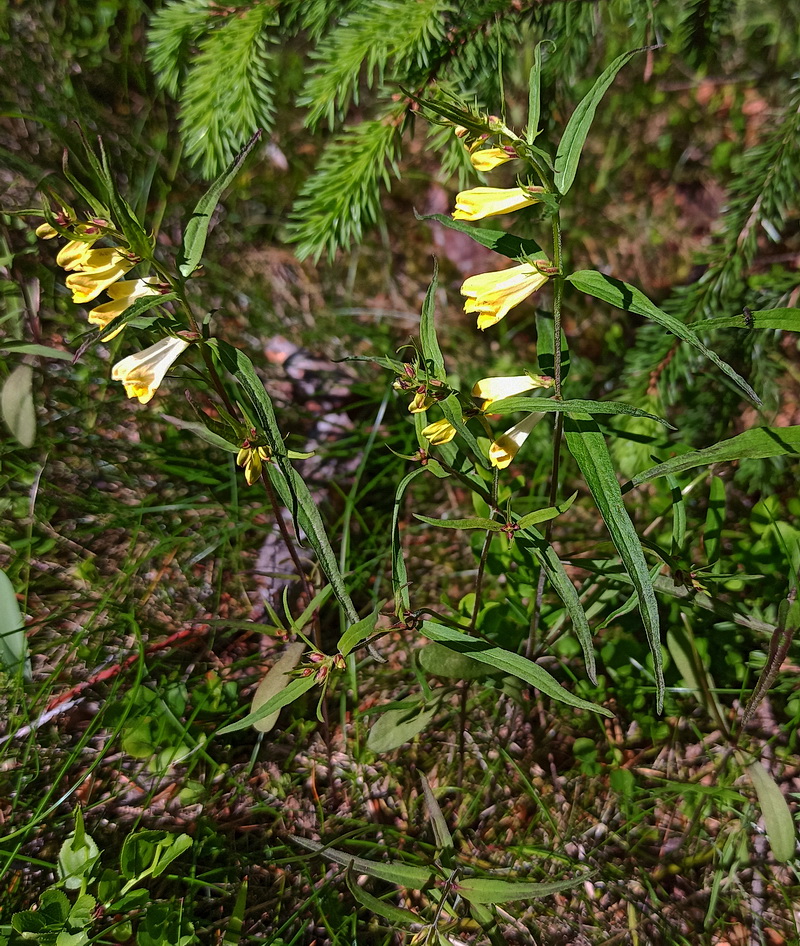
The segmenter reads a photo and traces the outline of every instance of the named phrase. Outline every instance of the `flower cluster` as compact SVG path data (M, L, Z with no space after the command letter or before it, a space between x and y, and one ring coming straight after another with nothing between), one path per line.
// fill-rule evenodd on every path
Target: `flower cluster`
M67 272L66 285L71 292L74 304L86 304L105 291L111 300L94 307L88 314L88 322L103 329L138 299L169 292L169 285L142 278L127 280L121 278L142 261L123 245L95 247L100 240L122 241L122 235L105 219L94 217L79 223L69 210L62 209L53 218L60 230L48 223L41 224L35 231L40 238L50 239L68 232L68 241L57 254L56 263ZM122 382L128 397L138 399L141 404L149 402L169 369L191 342L185 338L168 336L144 350L122 359L112 367L112 379ZM110 333L105 340L110 340L122 331L123 326Z

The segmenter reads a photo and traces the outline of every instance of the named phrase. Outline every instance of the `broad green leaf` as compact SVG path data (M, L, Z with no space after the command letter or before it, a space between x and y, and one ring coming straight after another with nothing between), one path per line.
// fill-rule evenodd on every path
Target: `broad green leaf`
M367 748L376 753L389 752L411 741L431 723L439 711L439 701L435 700L427 704L423 704L421 696L411 696L400 702L403 706L384 711L372 726L367 739Z
M377 611L367 616L348 628L341 637L338 644L338 650L343 656L347 656L350 652L373 634L378 615Z
M185 430L192 433L208 443L226 452L234 454L238 454L240 449L240 445L232 443L210 430L201 422L189 421L169 415L163 414L160 417L180 430Z
M423 621L420 628L424 635L476 660L504 673L515 676L554 699L574 707L612 717L612 713L605 708L579 698L562 687L555 678L537 664L517 654L472 637L454 629L428 621Z
M260 138L262 132L258 129L227 169L221 173L198 202L186 227L179 260L179 270L184 278L188 278L194 271L200 262L204 250L211 218L222 194L238 173L245 159Z
M693 468L742 459L757 459L769 457L800 454L800 425L789 427L760 427L752 428L732 438L721 441L709 447L682 454L637 474L625 487L625 492L644 482L666 475L681 473Z
M419 333L424 363L429 375L442 382L446 381L446 373L443 356L440 349L435 326L435 297L438 279L438 262L434 259L434 272L422 306Z
M591 631L585 610L575 587L567 574L561 561L552 546L532 524L528 524L515 534L515 541L521 550L534 558L545 571L548 580L563 602L572 621L574 630L581 646L588 677L592 683L597 683L595 657Z
M318 842L294 834L290 839L299 846L353 871L400 886L423 891L439 874L432 869L414 866L400 861L378 862L359 857L325 846Z
M657 712L663 709L664 686L658 610L653 585L640 541L624 505L619 485L613 469L605 439L593 419L587 415L574 415L565 420L565 438L569 449L578 464L638 595L639 607L653 659L657 690Z
M544 897L576 886L586 881L592 874L588 873L568 880L537 883L533 882L498 880L490 878L470 878L459 880L453 888L469 902L481 904L500 903Z
M65 350L52 348L44 345L12 340L0 340L0 350L9 351L21 354L54 359L67 360L71 361L73 358L73 353Z
M704 322L696 323L696 327L704 329L728 328L753 329L770 329L794 331L800 331L800 308L777 308L766 310L759 310L736 316L710 319Z
M288 644L279 658L261 681L254 695L251 706L251 714L255 713L277 694L281 693L292 681L291 673L300 661L306 649L306 643L299 641ZM280 708L269 715L262 718L253 723L253 727L256 731L265 733L271 731L279 720Z
M486 665L441 644L432 641L418 651L419 664L426 673L445 679L453 679L465 681L486 677L491 671Z
M66 889L73 890L81 888L99 860L100 856L99 848L92 838L82 830L81 823L81 831L75 830L61 846L58 857L58 874Z
M666 420L628 404L616 401L600 401L580 399L558 400L551 398L520 396L514 396L491 402L488 413L506 414L520 411L531 412L564 412L609 415L627 415L644 417L670 428L674 429Z
M13 585L4 571L0 570L0 665L8 673L16 673L21 669L25 680L31 680L31 672L27 641L22 614L18 603Z
M260 706L258 710L250 713L242 719L219 729L215 735L223 735L239 731L253 725L259 721L298 699L316 684L315 675L311 675L294 679L285 687Z
M159 856L152 870L152 876L157 877L161 875L171 863L172 863L184 852L192 847L193 842L191 837L185 833L178 835L169 835L167 839L169 843L163 842L159 848Z
M477 529L494 532L501 532L505 527L505 523L481 517L477 517L458 519L439 519L429 517L414 513L414 517L430 525L449 529L464 530Z
M351 863L348 867L346 875L347 885L354 898L372 913L385 919L393 925L403 925L411 923L421 924L422 920L420 916L408 910L395 906L387 901L378 899L357 884Z
M15 439L24 447L32 447L35 441L36 427L36 418L32 387L33 368L29 365L20 363L5 379L0 397L0 407L4 422Z
M425 775L421 773L420 777L426 806L433 831L437 854L441 858L442 866L448 869L452 868L451 858L454 851L453 839L441 809Z
M403 500L406 489L413 479L424 471L424 467L420 466L406 475L397 486L394 499L392 521L392 583L396 614L400 619L410 608L410 599L408 589L408 581L399 529L399 523Z
M796 846L796 831L792 815L786 800L779 787L760 761L755 761L746 767L746 772L756 792L763 817L767 836L775 859L782 863L788 862L794 857Z
M574 180L582 150L594 117L598 105L619 71L635 55L644 49L634 49L619 56L612 62L596 81L593 87L578 105L569 120L560 141L555 160L555 184L562 196L568 192Z
M468 235L471 239L492 251L511 259L518 260L522 259L541 260L547 259L546 255L538 244L529 239L523 239L502 230L493 230L477 227L460 220L454 220L449 216L437 214L422 216L417 215L418 220L433 220L448 228Z
M625 311L629 311L651 320L661 325L677 337L693 346L735 382L740 389L758 406L762 403L750 385L729 365L721 360L712 350L708 348L688 326L655 305L647 296L634 286L592 270L576 271L566 277L566 281L572 283L578 290L608 303Z

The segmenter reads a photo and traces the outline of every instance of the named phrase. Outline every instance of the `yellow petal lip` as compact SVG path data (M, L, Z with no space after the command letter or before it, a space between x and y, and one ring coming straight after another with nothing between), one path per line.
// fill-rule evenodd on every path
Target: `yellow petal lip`
M548 387L553 383L552 379L542 376L530 375L489 378L485 378L475 383L472 389L472 396L484 400L483 410L486 411L490 402L514 396L539 387Z
M122 381L128 398L137 398L140 403L149 403L170 367L190 344L184 338L168 337L142 351L126 357L113 366L111 376L113 380Z
M453 219L473 221L489 216L506 214L526 207L539 201L539 194L543 192L543 188L535 188L523 189L519 187L507 189L487 187L479 187L458 193L456 200L455 210L452 215Z
M497 167L514 159L516 155L507 151L504 148L496 147L474 150L470 155L470 161L475 170L482 172L490 171Z
M116 248L104 248L90 251L81 259L78 270L67 277L66 284L73 294L73 302L81 304L90 301L122 277L136 264L136 260L130 258Z
M425 392L417 392L409 406L408 410L412 413L416 413L424 411L434 403L436 400Z
M533 412L527 416L515 426L509 429L490 445L489 452L489 459L492 466L502 469L508 467L527 438L531 431L544 416L544 412Z
M448 420L442 419L427 426L421 431L422 435L433 445L441 445L449 442L456 436L456 429Z
M467 298L463 309L468 313L478 313L478 328L482 330L497 323L513 308L542 286L549 278L532 265L526 263L498 272L478 274L467 279L461 287L461 294Z
M108 293L112 301L103 304L92 309L88 314L88 321L103 328L124 311L137 299L151 295L158 295L159 291L155 289L144 279L118 281L108 287ZM105 341L111 340L123 330L124 326L104 338Z
M58 236L58 232L48 223L44 222L35 229L35 233L37 237L47 240Z

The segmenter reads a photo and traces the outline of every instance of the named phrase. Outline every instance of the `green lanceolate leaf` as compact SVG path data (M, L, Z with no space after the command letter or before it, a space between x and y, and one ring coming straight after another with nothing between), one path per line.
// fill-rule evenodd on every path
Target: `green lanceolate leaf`
M505 523L480 517L476 517L460 519L440 519L428 517L414 513L415 518L434 526L451 529L464 530L479 529L494 532L502 531L505 527Z
M548 258L535 241L521 238L501 230L491 230L474 226L459 220L454 220L449 216L437 214L422 216L417 215L418 220L433 220L450 229L466 234L477 243L499 254L515 260L526 258L544 260Z
M14 340L1 339L0 342L0 350L13 352L24 355L32 355L38 357L63 360L72 360L73 356L71 352L60 349L55 349L44 345Z
M515 541L522 551L533 557L545 571L548 580L563 602L572 621L574 630L581 646L588 677L592 683L597 683L595 657L591 631L585 611L577 591L553 547L530 522L515 534Z
M664 419L623 402L613 401L600 401L581 399L557 400L550 398L543 398L520 396L514 396L491 402L488 413L506 414L519 411L532 412L564 412L609 415L626 415L644 417L672 429L671 425Z
M438 342L435 325L435 298L438 276L438 262L434 261L434 272L422 307L420 325L420 343L426 369L431 377L443 382L447 380L443 357Z
M419 890L426 888L438 875L432 869L414 866L400 861L378 862L359 857L325 846L319 842L298 836L292 836L291 840L297 845L344 867L393 884Z
M647 481L671 474L681 473L693 468L742 459L755 459L786 455L800 455L800 425L791 427L759 427L748 430L732 438L718 442L712 446L680 455L648 469L637 475L625 486L625 492Z
M699 339L697 335L685 324L656 306L643 292L631 285L596 271L585 270L575 272L566 277L566 281L571 283L578 290L622 309L652 320L695 348L725 373L756 405L760 405L761 401L752 388L732 367L723 361Z
M224 735L244 729L254 725L266 717L298 699L315 685L315 677L313 674L306 677L295 678L286 686L259 707L257 711L249 713L242 719L219 729L215 735Z
M532 512L521 517L516 524L521 530L551 520L564 513L571 507L578 495L576 490L567 500L555 506L548 507Z
M406 698L397 705L382 712L371 728L367 740L367 746L372 752L381 753L392 751L411 741L432 723L440 708L440 701L436 698L425 704L420 695Z
M0 570L0 665L8 673L15 673L21 669L26 680L31 680L31 671L27 643L22 616L13 586L4 571Z
M528 116L527 125L524 133L526 142L530 145L534 142L539 132L539 127L541 104L541 83L542 53L541 48L543 43L538 43L534 50L534 63L529 75L528 106Z
M760 329L766 329L790 331L800 331L800 308L777 308L769 310L747 311L741 315L710 319L704 322L696 323L698 328L713 330L719 328Z
M436 642L432 641L419 650L417 654L420 666L427 673L445 679L468 680L479 679L491 673L491 669L484 664L478 662L467 656Z
M574 415L565 420L565 436L568 447L586 480L628 574L638 594L639 607L653 659L657 690L657 708L660 713L663 706L664 686L658 610L654 591L641 543L624 505L619 485L614 472L605 439L593 419L587 415Z
M756 792L763 817L766 831L774 857L780 862L787 862L794 857L796 845L796 832L792 815L785 798L779 787L759 760L747 766L745 770Z
M406 475L397 487L394 500L392 522L392 581L395 605L395 613L400 619L410 608L410 601L408 589L408 578L404 560L402 545L399 530L399 521L402 504L406 488L414 478L423 472L424 468L420 466Z
M463 419L461 404L456 394L452 394L438 403L445 417L456 429L458 433L470 451L475 461L485 467L489 466L488 460L483 454L474 435Z
M245 159L261 136L261 131L257 130L226 170L221 173L198 202L186 227L179 260L179 270L184 278L188 278L199 264L204 250L212 214L216 207L223 192L233 180L240 169Z
M306 644L301 641L289 643L282 654L261 681L254 695L251 706L251 714L255 713L277 694L286 689L293 680L291 674L301 659L306 650ZM259 719L253 723L253 727L256 731L265 733L271 731L279 720L280 708L272 713Z
M497 670L515 676L554 699L572 706L609 717L614 715L605 708L579 698L562 687L555 678L537 664L517 654L472 637L454 629L427 621L423 621L420 629L425 636L468 656Z
M105 341L114 333L134 319L155 308L177 299L177 295L173 293L164 294L154 293L154 294L140 297L104 327L97 336L97 341Z
M709 495L703 540L707 564L712 565L720 559L721 535L725 517L726 498L724 481L718 476L712 474L709 487Z
M346 875L347 885L354 898L372 913L385 919L394 925L403 925L411 923L422 923L421 917L411 911L395 906L387 901L378 899L357 884L352 863L348 867Z
M20 363L8 376L3 384L0 396L0 408L4 422L15 439L24 447L34 446L36 432L36 416L32 386L33 370L30 365Z
M162 419L179 429L188 431L194 434L206 442L226 452L234 454L238 454L240 447L230 442L207 428L202 422L196 421L189 421L176 417L170 415L162 414Z
M544 897L576 886L585 881L592 874L586 873L580 876L566 880L540 883L519 881L512 881L488 878L469 878L460 880L454 885L454 889L469 902L482 904L507 902Z
M644 49L636 49L625 53L615 59L599 77L590 91L577 106L568 122L558 148L555 163L555 184L561 194L565 195L573 184L582 150L594 117L598 105L619 71L635 55Z
M351 652L364 641L371 636L374 630L378 615L377 611L362 619L348 628L341 637L338 644L338 650L343 656L347 656Z

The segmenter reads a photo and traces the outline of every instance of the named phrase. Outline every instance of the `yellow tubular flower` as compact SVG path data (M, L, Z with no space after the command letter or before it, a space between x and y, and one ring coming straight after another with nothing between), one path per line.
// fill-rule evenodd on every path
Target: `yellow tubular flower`
M89 251L80 261L78 271L70 274L66 280L66 284L73 294L73 303L84 303L92 300L104 290L124 276L136 263L117 248L104 248Z
M474 151L470 155L470 160L473 167L480 172L487 172L509 161L514 159L517 155L508 153L504 148L493 147Z
M408 408L409 412L416 413L424 411L434 403L435 399L427 394L427 392L417 392L414 397Z
M508 430L495 441L491 445L489 449L489 458L491 465L503 470L510 464L535 425L544 417L544 412L535 412L530 414L516 425Z
M539 272L533 265L525 263L502 271L478 274L467 279L461 287L461 294L467 298L464 308L466 313L478 312L477 328L483 330L501 320L509 310L521 302L545 283L549 277Z
M527 207L539 200L538 194L543 192L543 188L539 187L524 189L518 187L506 189L487 187L478 187L458 194L456 198L456 208L452 215L453 219L473 221L489 216L505 214Z
M113 366L111 376L113 380L122 381L128 398L138 398L139 402L144 404L149 402L172 364L190 344L185 339L174 337L166 337L157 343L142 351L126 357Z
M145 296L158 295L158 291L154 289L143 279L120 281L108 287L108 293L112 300L94 308L88 314L88 321L103 328L124 311L136 300ZM106 341L110 340L122 331L122 327L106 337Z
M35 233L37 237L47 240L58 236L58 232L48 223L44 222L36 228Z
M262 447L242 447L237 456L237 465L244 468L245 478L248 485L252 485L261 477L262 467L262 460L269 460L269 453Z
M456 436L456 429L449 421L443 419L427 426L421 431L422 435L433 445L441 445L449 442Z
M525 375L482 379L474 384L472 391L472 395L485 401L482 410L488 411L491 402L520 394L539 387L545 388L551 386L553 382L551 378L535 375Z

